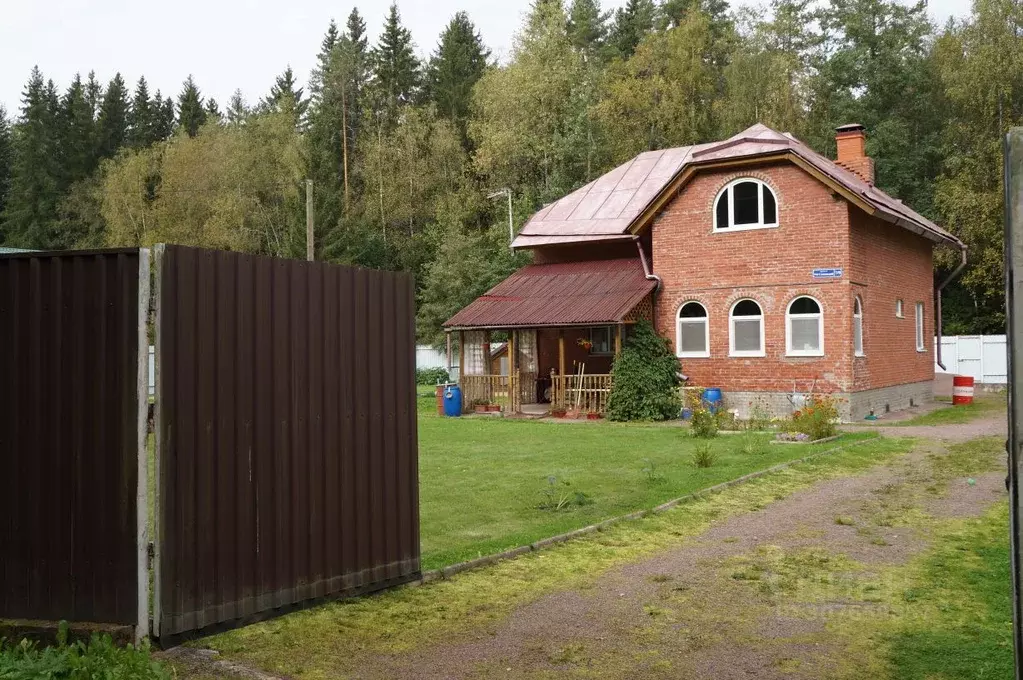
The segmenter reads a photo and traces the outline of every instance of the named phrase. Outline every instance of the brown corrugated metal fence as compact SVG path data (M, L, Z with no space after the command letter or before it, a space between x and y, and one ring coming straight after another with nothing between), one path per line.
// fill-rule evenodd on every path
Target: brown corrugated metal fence
M0 618L23 618L133 624L137 617L136 495L137 475L139 252L135 250L82 253L0 255L0 539Z
M325 596L365 592L414 579L419 573L418 496L414 369L414 318L412 281L406 275L171 246L157 254L158 298L157 343L158 512L156 626L161 639Z

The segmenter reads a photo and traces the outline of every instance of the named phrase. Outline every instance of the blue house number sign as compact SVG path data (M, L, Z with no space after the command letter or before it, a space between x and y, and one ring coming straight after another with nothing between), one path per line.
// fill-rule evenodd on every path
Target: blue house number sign
M812 277L815 279L838 279L842 278L843 272L843 268L817 268L812 270Z

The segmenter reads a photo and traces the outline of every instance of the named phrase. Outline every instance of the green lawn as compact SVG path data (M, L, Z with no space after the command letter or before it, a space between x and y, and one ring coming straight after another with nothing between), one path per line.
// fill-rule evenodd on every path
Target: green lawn
M1010 562L1008 535L1008 504L1001 503L980 519L969 522L963 530L940 543L924 564L918 587L906 592L904 598L922 611L933 610L936 615L924 617L894 636L890 643L890 660L894 678L924 680L942 678L972 679L1011 678L1013 667Z
M493 553L641 509L647 509L674 498L836 445L832 442L817 446L767 444L772 435L756 435L757 452L744 452L742 435L721 435L710 441L717 460L711 468L697 468L691 458L698 441L680 427L599 422L548 422L495 418L437 418L433 396L419 398L421 536L424 571ZM540 509L550 489L557 498L582 499L563 510Z
M1000 413L1004 414L1006 410L1006 395L1002 393L978 393L972 404L964 405L949 405L929 412L908 420L890 423L891 426L920 426L962 424L981 417L990 416ZM879 424L885 424L882 420Z

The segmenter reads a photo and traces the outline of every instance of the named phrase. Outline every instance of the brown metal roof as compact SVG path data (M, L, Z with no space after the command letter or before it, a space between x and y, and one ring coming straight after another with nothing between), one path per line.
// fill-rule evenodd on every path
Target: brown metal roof
M647 295L655 288L655 281L646 279L642 264L638 258L527 265L464 308L443 325L448 328L513 328L547 326L584 325L619 322Z
M611 240L627 237L641 225L637 224L644 212L687 166L761 156L793 156L810 165L830 181L858 197L883 219L933 240L964 247L959 239L853 173L820 155L790 135L780 133L761 124L757 124L724 141L643 153L586 185L538 211L524 226L513 242L515 248L529 248L544 245Z

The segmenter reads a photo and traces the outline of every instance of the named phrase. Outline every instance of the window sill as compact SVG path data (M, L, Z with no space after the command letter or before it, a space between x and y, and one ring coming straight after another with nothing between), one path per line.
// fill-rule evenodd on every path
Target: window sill
M927 349L925 348L917 348L916 350L917 352L922 354L927 352Z
M760 352L742 352L730 351L729 357L738 358L762 358L766 356L766 353L762 351Z
M854 358L866 358L866 354L862 352L857 352L859 353L854 353Z
M806 351L799 352L793 351L786 352L786 357L799 358L817 358L825 356L825 353L822 351L816 351L812 352Z
M712 233L717 234L722 234L726 233L767 229L774 229L779 227L779 224L770 224L762 225L758 224L756 225L745 225L722 228L715 227L712 229Z
M708 352L699 353L691 352L684 352L680 353L676 353L676 357L680 359L687 358L710 358L710 353Z

